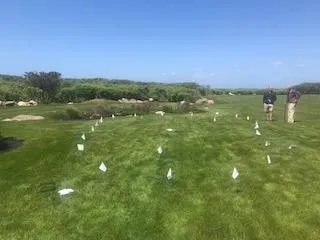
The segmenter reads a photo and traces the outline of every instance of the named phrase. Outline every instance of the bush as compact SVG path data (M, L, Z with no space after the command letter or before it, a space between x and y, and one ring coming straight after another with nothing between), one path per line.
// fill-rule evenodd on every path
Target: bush
M77 120L84 119L84 116L78 109L74 108L68 108L64 110L52 113L49 117L58 120Z

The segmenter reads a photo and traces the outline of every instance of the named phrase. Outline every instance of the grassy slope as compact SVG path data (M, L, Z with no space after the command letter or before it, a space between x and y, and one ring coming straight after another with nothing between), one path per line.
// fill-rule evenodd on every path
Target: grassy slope
M275 109L276 121L271 123L264 122L260 97L254 96L218 97L214 111L219 111L221 115L215 124L212 120L212 113L197 115L192 118L188 116L167 115L163 118L151 115L140 118L124 117L113 120L108 118L93 135L89 131L93 122L86 121L56 122L47 120L38 122L0 123L0 131L6 136L15 136L26 140L25 145L18 150L0 155L0 172L1 206L0 239L318 239L320 232L320 188L318 183L320 170L320 151L319 147L320 117L320 96L303 96L297 110L297 124L291 125L283 123L283 96L279 100ZM84 154L76 151L76 144L82 142L80 136L83 131L87 132ZM58 106L20 110L35 114L55 110ZM72 188L76 191L68 196L60 197L55 190L63 187ZM174 180L170 184L158 176L165 177L169 167L173 169ZM0 118L14 116L18 109L0 110ZM253 129L255 119L259 120L262 136L256 136ZM237 167L241 176L235 181L231 180L232 167ZM101 161L105 161L109 172L104 174L97 169ZM159 145L163 146L164 153L159 157L156 150ZM266 154L271 155L272 165L266 163ZM288 150L289 143L299 145L296 149ZM263 147L266 139L273 144L268 148ZM174 128L177 132L167 133L165 128ZM243 119L248 113L251 117L250 123ZM242 119L235 119L236 112Z

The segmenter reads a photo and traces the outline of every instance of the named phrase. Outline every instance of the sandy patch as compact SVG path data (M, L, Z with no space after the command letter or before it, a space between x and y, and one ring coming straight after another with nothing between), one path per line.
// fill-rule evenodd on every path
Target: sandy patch
M27 115L18 115L14 117L10 119L11 118L8 118L1 121L8 121L6 122L13 121L19 121L34 120L41 120L45 119L45 118L41 116Z

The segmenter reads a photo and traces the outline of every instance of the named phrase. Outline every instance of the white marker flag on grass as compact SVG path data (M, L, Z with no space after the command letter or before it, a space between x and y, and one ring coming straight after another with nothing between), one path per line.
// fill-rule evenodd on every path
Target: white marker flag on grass
M107 168L103 162L102 162L99 167L100 170L104 172L108 171L107 170Z
M112 116L113 120L115 117L115 115L113 113Z
M134 113L134 117L138 116L136 115L138 114Z
M96 121L95 126L98 127L99 125L99 121Z
M249 121L250 119L250 117L248 115L246 119Z
M239 176L239 174L236 168L233 169L232 178L235 179Z
M75 191L72 189L62 189L57 192L61 195L66 195Z
M95 130L93 126L91 128L92 133L93 132L95 131Z
M219 112L214 113L217 115L219 115Z
M261 134L257 128L256 131L256 135L260 136Z
M161 146L160 147L159 146L157 150L158 152L160 155L163 151Z
M84 140L86 140L85 134L82 134L81 138Z
M216 117L215 118L214 116L213 121L216 122Z
M268 164L271 164L271 159L269 155L267 155L267 160Z
M271 145L270 142L266 141L265 143L265 147L267 147Z
M295 145L291 145L287 148L290 149L291 149L297 146Z
M238 118L238 114L236 114L235 117Z
M84 145L82 144L77 144L78 151L84 151Z
M195 114L192 112L190 112L190 116L193 116Z
M171 180L173 176L172 175L172 170L171 167L168 171L167 175L167 179L170 180Z
M100 123L103 123L103 117L100 118Z
M259 129L258 121L256 121L255 124L255 129Z
M171 128L165 129L169 132L172 132L174 130Z

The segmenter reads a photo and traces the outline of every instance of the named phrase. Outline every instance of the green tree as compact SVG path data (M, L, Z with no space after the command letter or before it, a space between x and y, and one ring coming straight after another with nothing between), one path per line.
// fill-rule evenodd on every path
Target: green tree
M27 84L32 87L38 88L42 90L44 94L45 101L53 101L56 94L60 86L61 82L61 74L57 72L27 72L24 74Z

